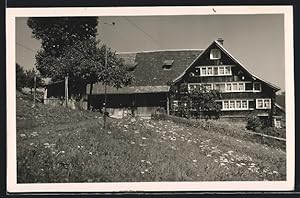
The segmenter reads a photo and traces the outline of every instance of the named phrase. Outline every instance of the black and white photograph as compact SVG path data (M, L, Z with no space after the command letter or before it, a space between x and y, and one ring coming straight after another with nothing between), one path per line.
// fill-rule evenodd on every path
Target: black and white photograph
M50 190L63 191L88 191L89 186L94 191L110 191L219 190L250 190L293 189L294 171L294 119L292 10L290 6L246 7L217 7L171 8L95 8L25 9L8 9L7 71L9 85L8 102L8 121L13 123L8 129L8 167L12 173L8 179L12 191L25 191L34 188L37 192ZM48 188L46 184L55 184Z

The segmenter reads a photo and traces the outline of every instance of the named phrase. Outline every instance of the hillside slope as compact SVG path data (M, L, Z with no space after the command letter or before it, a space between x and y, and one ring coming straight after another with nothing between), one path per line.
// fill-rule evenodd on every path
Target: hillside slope
M164 120L147 120L131 118L119 119L109 119L108 129L104 130L102 126L102 119L99 113L84 111L72 110L61 107L55 107L39 104L34 108L31 107L32 103L29 96L18 93L17 104L17 153L18 173L17 178L19 183L81 182L130 182L153 181L240 181L285 180L286 174L285 152L278 148L271 147L258 143L254 143L237 137L233 137L228 134L217 133Z

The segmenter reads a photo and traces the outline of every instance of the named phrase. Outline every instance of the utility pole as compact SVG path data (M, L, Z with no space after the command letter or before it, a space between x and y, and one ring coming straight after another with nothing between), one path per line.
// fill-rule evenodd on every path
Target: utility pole
M105 130L106 128L106 115L107 99L107 77L104 81L104 96L105 94L104 98L105 96L104 101L104 108L103 119L104 123L103 126ZM105 75L107 75L107 46L105 46Z
M33 103L33 107L35 107L36 101L36 74L34 69L34 92Z
M65 79L65 104L67 108L68 106L68 76L66 76Z
M106 129L106 120L107 112L106 114L107 102L107 76L104 80L104 104L103 121L103 128ZM105 46L105 75L107 75L108 59L108 55L107 46ZM103 24L108 25L114 26L115 24L115 22L109 23L103 22Z

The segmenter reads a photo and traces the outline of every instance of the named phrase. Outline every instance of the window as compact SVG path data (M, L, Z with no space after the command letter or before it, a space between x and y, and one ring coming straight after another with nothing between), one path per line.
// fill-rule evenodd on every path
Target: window
M229 101L224 101L223 104L223 109L229 109Z
M218 67L213 67L213 75L218 75Z
M239 90L240 91L244 91L245 90L244 87L244 83L239 83L238 91Z
M210 59L213 60L221 59L221 51L218 49L211 49L210 54Z
M220 91L220 84L215 84L214 87L214 89Z
M234 109L235 107L235 101L230 101L230 109Z
M264 100L264 108L270 109L271 108L270 101L271 100Z
M225 84L219 84L220 88L219 91L224 92L225 90Z
M178 111L178 100L174 100L172 103L172 110L174 111Z
M212 89L212 84L206 84L205 86L207 91L213 90Z
M256 108L259 109L271 109L271 99L256 99Z
M237 83L233 83L232 86L232 90L236 91L237 89Z
M201 75L203 76L207 75L206 71L207 71L205 67L203 68L201 68Z
M232 89L232 88L231 84L226 84L226 89L227 91L231 91Z
M248 101L249 110L250 109L254 109L255 107L255 102L253 101Z
M221 66L196 66L195 75L206 76L227 76L232 75L231 71L231 67L233 66L225 66L227 67Z
M245 90L249 91L253 91L253 84L251 83L245 83Z
M251 110L248 107L248 102L250 101L246 100L225 100L224 99L223 104L222 110Z
M174 62L174 60L164 60L163 65L164 66L162 66L164 70L170 70Z
M247 109L248 107L247 103L248 104L249 103L245 100L243 100L242 103L242 109Z
M213 74L212 71L212 67L208 67L207 70L207 75L212 75Z
M274 122L275 129L276 128L282 128L281 125L281 120L280 119L276 119L275 117Z
M188 91L190 92L194 90L199 90L203 87L200 86L204 86L206 89L206 91L209 91L213 89L213 84L209 83L209 84L193 83L189 83L188 86Z
M225 90L225 84L215 84L214 89L220 91L220 92L224 92Z
M236 108L239 109L241 108L241 101L236 101Z
M225 67L225 74L230 74L231 76L231 67Z
M192 84L188 84L188 88L189 92L194 91L192 90L196 89L196 85Z
M263 108L263 99L257 99L257 108Z
M256 82L254 83L253 84L253 91L258 92L262 91L261 90L261 84Z
M219 75L224 75L224 67L219 67Z

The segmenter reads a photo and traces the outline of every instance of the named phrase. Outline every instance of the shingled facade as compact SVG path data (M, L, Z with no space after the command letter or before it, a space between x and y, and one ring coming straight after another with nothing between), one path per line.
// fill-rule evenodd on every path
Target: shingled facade
M219 39L214 41L204 50L183 50L155 51L131 53L119 53L119 57L123 58L135 78L134 83L129 87L118 89L108 87L108 101L107 106L114 115L114 110L118 110L129 108L135 115L148 116L159 108L164 109L166 113L173 114L177 111L178 106L181 102L182 88L180 87L185 87L185 92L189 92L199 86L205 86L208 90L215 89L221 91L222 99L217 101L221 106L221 117L240 118L246 117L249 113L256 112L258 116L272 118L275 106L275 94L280 88L254 75L225 49L223 45L223 40ZM93 86L93 94L88 96L88 101L94 108L101 108L104 101L104 90L102 84L97 84ZM170 90L172 90L172 97L170 97Z

